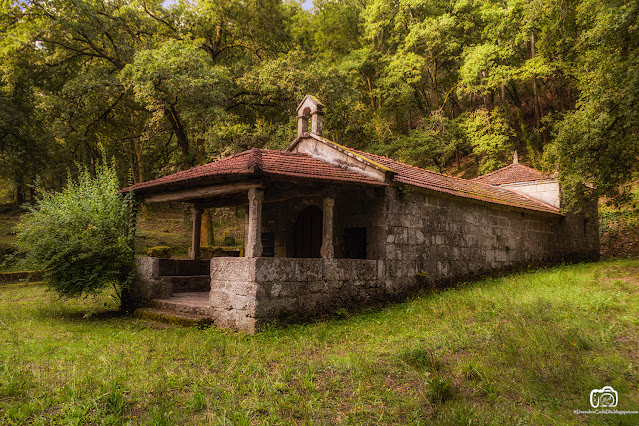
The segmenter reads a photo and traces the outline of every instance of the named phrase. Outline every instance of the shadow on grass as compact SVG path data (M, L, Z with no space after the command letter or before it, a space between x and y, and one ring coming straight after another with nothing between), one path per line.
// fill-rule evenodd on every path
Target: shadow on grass
M116 319L134 319L131 314L120 310L108 307L101 309L80 309L64 306L43 306L35 311L35 316L40 319L55 319L67 322L80 323L95 323L104 322Z

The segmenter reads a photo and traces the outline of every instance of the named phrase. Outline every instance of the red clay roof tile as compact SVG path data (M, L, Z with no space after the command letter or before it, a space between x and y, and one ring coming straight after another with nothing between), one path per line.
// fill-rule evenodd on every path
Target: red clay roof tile
M552 178L556 176L556 174L549 174L543 173L538 170L529 167L518 163L514 163L505 167L484 175L472 179L473 182L478 182L493 185L499 185L520 182L526 182Z
M135 190L142 193L162 189L168 186L185 182L205 184L207 179L216 176L244 175L248 176L257 173L287 177L293 177L332 182L351 183L380 186L385 184L351 171L335 166L301 153L285 151L276 151L255 148L217 161L149 181L136 184L121 191ZM356 153L363 158L391 169L397 173L393 179L398 182L452 195L492 203L556 214L560 214L558 209L520 193L502 188L494 187L477 180L467 180L436 173L398 162L388 158L351 149L345 148Z
M445 175L404 164L388 158L348 148L358 154L372 161L380 164L397 172L394 181L466 198L544 212L556 214L560 214L558 209L521 193L503 188L494 187L484 183Z

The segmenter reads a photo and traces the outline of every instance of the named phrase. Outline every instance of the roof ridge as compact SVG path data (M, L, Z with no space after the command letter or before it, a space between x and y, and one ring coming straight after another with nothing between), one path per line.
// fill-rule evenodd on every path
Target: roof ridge
M465 182L472 182L472 180L437 172L426 169L416 166L411 165L395 160L391 158L376 154L370 153L364 153L366 154L384 158L397 163L403 166L409 167L423 172L432 174L448 178L459 180ZM350 148L349 148L356 152L364 152ZM484 185L486 185L480 182L475 182ZM490 186L492 185L487 185Z
M476 177L469 180L473 181L490 177L498 173L503 172L508 169L517 167L521 167L530 171L538 173L542 177L552 175L521 163L512 163L508 165L493 171Z
M262 153L267 153L271 154L271 153L287 155L293 156L297 155L298 156L305 156L310 157L308 154L300 152L285 151L279 150L265 149L263 148L261 149Z
M249 150L249 157L247 162L246 167L250 172L255 173L256 171L263 170L262 150L258 148L253 148Z
M177 172L175 173L184 172L185 172L193 169L205 167L210 165L214 163L217 163L221 161L227 161L238 157L247 155L250 151L251 150L246 150L248 151L243 151L238 153L232 154L228 156L210 161L206 163L194 166L188 169ZM164 177L172 175L173 174L168 174L170 175L162 176ZM158 179L160 178L155 178ZM151 179L154 180L156 179Z
M519 165L523 165L519 163L512 163L508 165L488 173L481 175L478 176L470 180L473 180L482 178L490 176L500 171L510 168L516 164Z

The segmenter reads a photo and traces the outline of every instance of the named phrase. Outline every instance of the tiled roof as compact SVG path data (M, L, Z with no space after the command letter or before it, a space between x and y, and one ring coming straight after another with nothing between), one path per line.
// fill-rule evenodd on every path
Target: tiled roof
M254 148L204 165L195 167L156 179L136 184L123 189L122 192L133 190L143 193L182 183L189 182L189 186L196 186L200 184L206 184L207 180L216 176L238 176L262 173L266 175L293 177L332 182L353 183L380 186L385 184L351 171L337 167L309 156L307 154L259 149Z
M560 214L557 208L536 200L524 194L503 188L495 187L480 182L444 175L401 163L385 157L355 150L348 148L359 155L393 170L398 173L394 177L395 181L443 193L488 202L550 213Z
M526 182L540 180L555 177L555 174L546 174L534 169L518 163L514 163L505 167L473 179L471 181L494 185L498 185L521 182Z
M247 176L258 174L309 179L330 182L352 183L379 186L385 185L378 181L348 170L332 165L303 153L284 151L276 151L255 148L217 161L149 181L136 184L121 191L135 190L141 193L156 192L188 182L189 186L206 185L216 177ZM353 153L363 161L369 161L395 172L394 181L452 195L493 203L550 213L559 214L558 209L518 192L489 185L478 180L467 180L436 173L398 162L388 158L344 147L344 149ZM542 176L541 172L522 166L535 172Z

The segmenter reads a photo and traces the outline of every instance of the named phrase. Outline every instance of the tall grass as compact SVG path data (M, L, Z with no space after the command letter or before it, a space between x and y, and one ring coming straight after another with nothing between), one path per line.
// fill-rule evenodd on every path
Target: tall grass
M639 415L577 415L572 410L588 410L590 390L612 385L619 394L618 410L639 410L639 276L639 261L619 261L562 267L475 282L458 289L417 297L405 303L340 318L284 328L274 327L253 337L212 328L201 330L159 326L101 312L108 308L108 294L95 299L63 300L39 287L0 286L0 424L48 423L81 424L216 424L331 423L378 424L639 424Z

